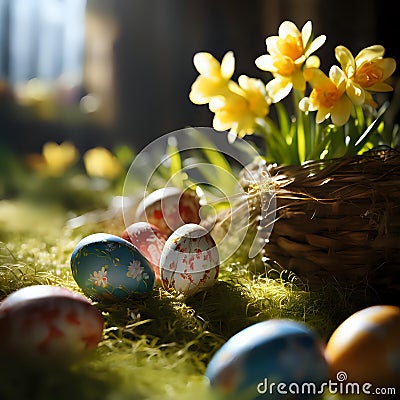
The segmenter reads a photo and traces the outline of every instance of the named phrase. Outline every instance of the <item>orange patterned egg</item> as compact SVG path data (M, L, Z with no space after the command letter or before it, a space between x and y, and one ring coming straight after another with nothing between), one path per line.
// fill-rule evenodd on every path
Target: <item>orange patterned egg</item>
M354 382L359 384L370 383L374 386L382 386L392 387L398 385L400 381L400 308L396 306L384 305L376 305L356 312L343 322L333 333L326 346L326 356L330 365L332 379L344 382Z

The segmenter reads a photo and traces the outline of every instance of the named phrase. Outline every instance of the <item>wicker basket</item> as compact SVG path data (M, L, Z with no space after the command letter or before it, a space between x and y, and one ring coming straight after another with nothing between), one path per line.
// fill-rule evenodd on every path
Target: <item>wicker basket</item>
M359 283L398 291L400 286L400 152L393 149L372 150L360 156L322 161L312 161L299 166L270 166L269 170L277 192L277 217L270 238L264 250L267 257L276 262L283 268L294 272L312 286L330 283L345 285Z

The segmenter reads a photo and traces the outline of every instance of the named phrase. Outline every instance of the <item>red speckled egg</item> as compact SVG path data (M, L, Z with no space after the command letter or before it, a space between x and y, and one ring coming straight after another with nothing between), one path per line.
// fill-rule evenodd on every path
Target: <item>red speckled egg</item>
M184 191L174 187L166 187L154 191L144 198L138 205L135 218L136 221L144 221L156 226L166 235L168 236L179 227L187 223L200 223L200 218L199 214L200 208L200 199L194 190L188 189Z
M326 355L332 371L332 379L343 382L370 383L375 386L397 386L400 381L400 307L388 305L376 305L356 312L343 322L333 333L326 346Z
M167 290L172 288L186 296L190 296L196 293L214 285L217 281L219 273L219 255L217 247L209 232L202 226L195 224L185 224L174 232L167 240L160 258L160 267L162 284L163 288Z
M17 363L28 364L32 363L36 366L42 366L60 364L66 364L77 361L85 356L96 347L102 338L104 321L100 312L88 299L79 293L75 293L66 288L49 285L35 285L23 288L12 293L0 303L0 353L8 355Z
M157 284L160 284L160 271L159 262L167 237L155 226L146 222L136 222L127 227L120 237L128 241L138 248L141 252L150 262L154 270Z

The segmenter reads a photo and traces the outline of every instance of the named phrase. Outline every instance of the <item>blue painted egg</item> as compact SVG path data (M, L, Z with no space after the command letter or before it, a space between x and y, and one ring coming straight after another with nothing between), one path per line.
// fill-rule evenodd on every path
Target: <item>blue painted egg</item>
M151 265L144 255L132 244L126 240L115 235L104 233L96 233L83 238L76 246L71 256L71 267L73 276L78 285L87 296L97 300L108 300L115 301L138 297L143 297L149 294L153 290L155 282L155 274Z
M229 339L213 356L206 370L206 376L209 381L212 392L217 393L221 399L238 399L242 400L263 398L274 399L288 398L292 399L307 398L313 398L314 388L316 393L321 389L321 385L329 379L329 368L324 353L324 344L319 336L303 324L290 320L276 319L257 323L241 331ZM311 390L311 395L307 392Z

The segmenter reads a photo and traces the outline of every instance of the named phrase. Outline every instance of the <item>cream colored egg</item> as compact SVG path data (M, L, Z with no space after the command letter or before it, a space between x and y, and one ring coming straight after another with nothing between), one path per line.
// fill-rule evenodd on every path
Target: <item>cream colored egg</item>
M219 257L218 250L214 241L209 232L202 226L195 224L185 224L174 232L166 241L160 260L161 281L164 288L168 290L172 288L186 296L190 296L215 284L217 280L219 272Z

